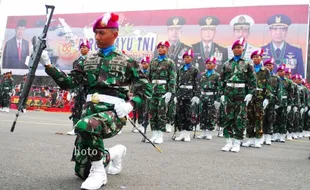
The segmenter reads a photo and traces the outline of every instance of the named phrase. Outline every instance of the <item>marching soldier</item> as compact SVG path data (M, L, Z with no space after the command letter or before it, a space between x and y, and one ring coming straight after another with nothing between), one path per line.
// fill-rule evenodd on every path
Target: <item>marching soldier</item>
M163 143L163 134L166 130L166 120L167 106L169 103L173 94L175 94L176 74L176 67L173 61L167 57L167 55L170 45L168 41L161 41L157 46L159 56L154 58L153 59L150 64L149 72L149 79L153 85L153 95L150 100L150 105L149 109L150 115L150 122L152 133L151 141L157 144Z
M278 66L277 73L280 78L281 83L280 84L280 95L279 106L276 110L276 120L274 124L274 132L272 137L272 141L279 141L283 143L285 142L285 137L287 130L287 124L288 124L286 120L290 120L288 118L288 113L290 113L292 109L292 106L294 94L294 88L293 84L291 80L285 77L285 65L283 65L279 67Z
M243 147L247 147L254 146L256 149L261 147L260 139L263 138L263 125L264 111L268 105L271 98L271 88L269 83L270 77L270 73L268 69L263 66L262 59L263 49L255 51L251 54L251 59L253 60L255 73L256 73L257 87L254 92L254 95L252 99L247 108L247 115L248 123L246 128L246 132L249 139L245 143L241 143Z
M265 111L264 119L263 124L263 131L265 138L265 144L267 145L271 145L271 138L273 134L273 127L276 117L276 113L275 115L276 109L280 108L279 107L279 100L281 99L280 94L280 84L281 82L279 77L275 74L273 70L274 68L274 59L269 59L264 62L264 66L270 71L270 77L269 82L271 89L271 95L268 106L267 107Z
M93 27L93 31L95 35L96 43L99 49L97 52L90 55L79 63L80 67L75 69L68 75L53 66L46 51L43 52L40 63L44 65L46 73L63 89L75 89L78 85L83 84L87 92L87 102L84 107L81 120L77 122L75 131L77 135L74 152L72 159L75 163L75 171L77 176L86 180L81 184L81 189L98 189L107 183L107 176L106 172L113 175L120 173L122 169L122 158L126 153L126 147L122 145L117 145L107 150L104 145L103 139L115 137L125 124L123 119L132 111L134 106L140 107L143 103L143 98L148 98L152 96L152 88L144 74L140 70L137 62L125 55L114 46L115 41L118 36L119 27L118 20L118 15L111 13L106 13L94 22ZM123 87L133 84L135 94L131 100L128 96L128 90ZM107 165L107 171L104 169Z
M307 92L306 91L307 95L306 103L305 112L305 117L304 132L304 137L310 137L310 109L309 111L310 105L310 84L308 83L305 84L305 85Z
M205 62L206 66L206 71L201 74L198 81L198 86L197 93L195 93L200 95L201 106L200 121L200 126L202 130L202 134L197 137L199 139L204 139L211 140L212 136L211 132L215 129L216 110L219 110L220 104L219 88L220 86L220 74L215 71L215 69L217 62L215 57L211 57L207 59L206 60Z
M223 70L221 74L221 81L222 85L221 92L222 93L221 100L222 104L226 105L227 114L224 126L224 133L226 140L226 145L222 149L222 151L240 152L240 144L243 137L243 132L245 128L246 122L246 113L245 109L248 104L252 99L253 94L256 87L256 81L255 76L254 69L251 63L243 59L242 57L244 49L244 45L245 41L243 37L233 43L232 48L234 55L229 61L224 64Z
M194 54L193 50L189 50L183 54L184 64L177 72L176 89L176 96L174 101L177 105L176 120L175 126L180 132L181 130L180 136L175 138L174 140L179 141L183 140L187 142L190 141L190 132L192 129L193 123L191 123L191 112L192 114L191 105L199 106L199 99L196 94L197 86L197 76L199 72L197 68L192 64L194 58Z
M5 77L2 82L0 91L2 92L2 99L0 100L1 102L2 111L5 112L10 112L11 98L12 93L14 86L14 79L12 77L12 73L11 71L6 73Z
M85 103L85 93L83 85L80 85L73 89L73 92L71 98L74 98L74 106L72 110L72 115L69 117L72 118L73 124L73 128L72 130L67 132L68 135L76 135L75 131L75 126L76 124L81 118L83 106ZM80 45L80 50L81 56L77 59L79 60L74 61L73 65L73 69L78 69L79 66L80 68L80 62L85 61L85 60L90 49L90 45L88 40L86 39L84 39L82 43Z

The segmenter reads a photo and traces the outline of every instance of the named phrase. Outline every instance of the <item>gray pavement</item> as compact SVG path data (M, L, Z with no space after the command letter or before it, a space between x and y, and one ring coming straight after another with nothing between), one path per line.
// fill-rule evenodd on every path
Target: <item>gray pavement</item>
M131 124L124 128L122 134L105 141L106 148L118 144L124 144L127 148L127 153L123 161L123 171L117 176L108 176L108 184L101 189L130 189L138 190L142 189L155 190L185 190L189 189L194 190L199 189L244 190L253 189L258 190L262 189L271 190L310 190L310 161L308 157L310 150L310 141L305 139L287 142L283 144L275 143L270 146L265 146L261 149L249 148L242 148L240 153L227 153L219 151L224 144L224 139L215 137L211 141L194 139L190 142L176 142L171 140L172 134L165 134L165 142L160 147L164 153L159 153L149 144L141 143L142 136L131 132ZM16 109L8 113L0 113L0 190L6 189L13 190L17 189L48 190L64 190L79 189L82 181L74 175L74 163L70 161L74 140L73 136L54 134L58 132L66 133L71 127L71 122L68 118L69 114L41 112L28 112L20 117L13 134L10 130ZM148 136L152 135L148 131Z

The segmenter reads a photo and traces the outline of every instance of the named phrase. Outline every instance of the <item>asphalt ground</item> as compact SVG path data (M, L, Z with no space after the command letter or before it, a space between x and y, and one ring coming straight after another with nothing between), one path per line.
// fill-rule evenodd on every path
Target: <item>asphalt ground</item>
M258 190L310 190L310 161L308 157L310 150L310 142L307 138L281 143L274 143L270 146L264 146L260 149L252 148L241 148L240 153L222 152L221 149L224 144L224 139L215 137L211 140L202 140L194 139L190 142L176 142L171 139L173 133L166 133L164 137L165 143L157 146L164 152L160 153L148 143L141 143L142 135L131 132L132 127L129 123L120 135L104 141L107 148L117 144L124 144L127 148L127 153L123 160L123 171L118 175L108 177L108 184L101 188L108 190L114 189L153 190L185 190L189 189L194 190L198 189L245 190L253 189ZM68 119L69 113L55 113L32 111L20 116L14 132L9 132L17 110L12 110L9 114L0 112L0 190L30 189L35 190L69 190L78 189L83 181L74 175L74 163L70 161L75 137L66 135L71 128L72 122ZM148 136L151 136L151 132L147 132ZM63 133L64 135L54 134Z

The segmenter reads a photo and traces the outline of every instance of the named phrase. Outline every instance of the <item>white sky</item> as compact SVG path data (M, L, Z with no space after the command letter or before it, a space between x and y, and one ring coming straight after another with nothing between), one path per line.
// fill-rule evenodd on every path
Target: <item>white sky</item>
M195 8L222 7L244 6L267 5L279 5L302 4L309 4L310 0L219 0L215 1L211 0L114 0L110 1L104 0L0 0L0 47L2 47L7 19L7 16L16 15L45 15L45 4L55 5L54 14L73 13L82 13L116 11L148 10L174 9Z

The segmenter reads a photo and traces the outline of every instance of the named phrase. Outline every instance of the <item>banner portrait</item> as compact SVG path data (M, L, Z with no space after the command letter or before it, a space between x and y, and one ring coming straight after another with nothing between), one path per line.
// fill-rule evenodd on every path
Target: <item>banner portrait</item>
M264 49L263 60L273 57L276 63L275 70L283 63L291 69L293 74L298 73L304 77L306 72L307 64L308 27L308 5L281 5L277 6L233 7L163 10L118 12L120 27L119 36L115 43L117 47L138 60L147 55L152 57L157 55L156 45L159 41L168 40L171 45L168 55L180 67L183 63L182 54L189 49L193 49L195 53L194 65L201 71L205 71L205 60L211 56L215 56L217 60L217 71L220 72L224 63L233 56L231 46L236 39L242 37L246 39L243 57L250 60L251 53L260 48ZM79 56L79 46L83 39L89 39L91 46L91 51L95 52L97 48L91 23L103 13L82 13L80 14L64 14L54 15L48 34L47 47L52 63L66 72L72 69L72 64ZM15 74L21 75L28 72L27 58L31 53L33 48L31 41L32 37L40 35L45 22L45 15L40 16L10 16L7 23L2 65L3 71L11 71ZM45 75L44 68L40 65L36 75Z

